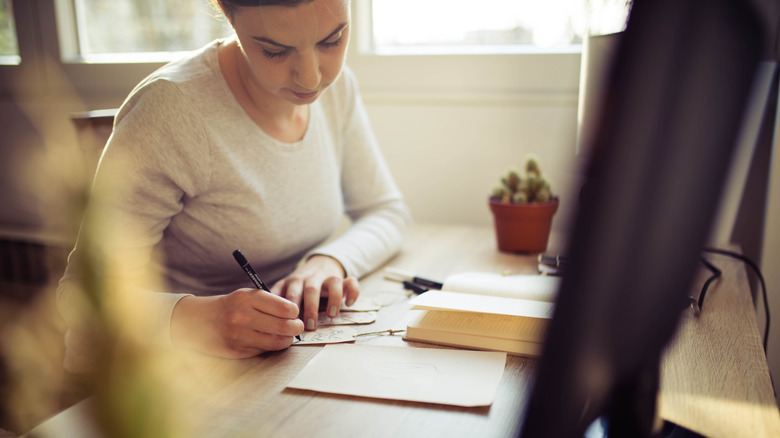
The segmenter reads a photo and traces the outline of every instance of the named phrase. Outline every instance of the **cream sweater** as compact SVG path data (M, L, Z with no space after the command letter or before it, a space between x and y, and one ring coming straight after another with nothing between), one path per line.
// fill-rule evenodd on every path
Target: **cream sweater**
M99 164L93 188L93 196L108 200L98 207L93 201L59 289L59 306L66 315L79 302L83 280L79 252L88 246L88 235L99 228L106 232L96 239L101 257L121 252L122 279L159 271L165 293L138 292L148 306L149 318L160 341L170 343L169 321L175 304L185 294L204 295L223 294L251 284L230 253L239 248L269 286L291 272L300 260L311 254L326 254L339 260L349 276L359 277L378 267L398 250L410 217L373 136L352 72L347 68L310 108L309 124L303 139L295 143L283 143L269 136L251 120L233 96L219 68L217 53L219 40L181 60L168 64L148 77L132 91L117 115L114 130ZM89 366L89 334L71 325L67 340L66 367L75 372ZM341 236L325 243L336 230L345 214L352 220L350 228ZM117 236L133 238L104 244Z

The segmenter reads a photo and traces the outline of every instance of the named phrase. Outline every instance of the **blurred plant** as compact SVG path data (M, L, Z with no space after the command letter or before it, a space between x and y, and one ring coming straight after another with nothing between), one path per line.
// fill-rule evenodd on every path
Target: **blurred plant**
M493 189L490 198L501 202L517 204L544 203L550 202L557 199L552 191L550 182L542 174L541 168L538 159L530 155L526 160L523 174L518 170L514 168L510 168L501 176L500 181Z
M18 433L24 432L58 411L64 380L62 376L63 336L60 317L64 319L70 329L77 328L87 331L95 360L92 372L80 376L93 402L89 404L90 420L103 436L118 437L162 436L170 437L193 436L182 406L195 400L196 390L202 386L192 379L177 350L152 342L148 290L159 290L156 276L139 278L125 268L145 263L147 257L129 249L141 246L129 231L119 226L108 203L120 188L112 186L104 193L94 192L89 196L92 172L74 138L71 126L61 116L61 107L50 108L14 95L20 107L36 125L43 147L39 153L30 155L20 168L20 183L32 187L45 203L49 217L77 225L84 215L90 226L82 228L78 250L70 257L79 269L79 291L66 300L59 297L60 313L55 307L55 284L47 285L40 299L7 310L0 300L0 396L0 429L9 428ZM63 82L52 89L64 90L62 99L69 108L82 110L82 104L53 61L44 59L53 79ZM56 329L44 331L39 328L53 325Z

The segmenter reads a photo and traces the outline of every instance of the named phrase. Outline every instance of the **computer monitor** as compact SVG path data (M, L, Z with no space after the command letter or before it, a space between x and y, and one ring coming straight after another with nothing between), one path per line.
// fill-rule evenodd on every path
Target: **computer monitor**
M570 258L526 408L521 437L580 437L597 417L607 420L609 436L649 436L656 416L660 358L686 306L700 254L712 224L763 40L755 13L743 2L727 0L636 0L613 62L592 147L593 152L567 252Z

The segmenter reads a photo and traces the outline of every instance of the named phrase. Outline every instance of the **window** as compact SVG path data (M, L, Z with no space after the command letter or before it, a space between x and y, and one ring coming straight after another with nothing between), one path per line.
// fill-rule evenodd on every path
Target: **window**
M372 47L377 54L422 52L427 53L458 53L485 52L500 53L511 51L556 51L580 44L585 28L585 0L413 0L372 0Z
M580 45L576 30L579 18L584 16L584 8L562 7L596 0L353 0L353 37L347 62L359 79L364 100L370 103L392 104L503 105L576 105L579 73ZM571 15L546 18L563 20L558 32L563 38L541 35L553 26L538 30L536 38L530 34L533 21L562 10ZM546 3L555 3L557 8L548 8Z
M622 0L353 0L353 29L347 62L360 79L364 98L429 102L433 99L458 101L519 99L536 102L540 99L554 104L575 102L579 71L578 25L584 12L578 3L627 2ZM0 0L0 43L16 54L16 65L0 65L0 93L12 91L11 75L37 81L36 89L42 92L63 79L93 107L116 106L136 84L152 71L177 56L176 51L196 49L216 38L229 36L232 32L225 18L210 5L210 0ZM56 68L45 68L38 60L60 60Z
M16 32L12 7L11 0L0 0L0 64L19 64L20 60L18 46L16 38Z
M229 35L231 31L229 25L220 12L212 8L208 0L74 0L78 56L86 60L97 61L104 59L116 59L116 54L146 53L146 59L155 58L148 53L188 51L196 49L217 38Z

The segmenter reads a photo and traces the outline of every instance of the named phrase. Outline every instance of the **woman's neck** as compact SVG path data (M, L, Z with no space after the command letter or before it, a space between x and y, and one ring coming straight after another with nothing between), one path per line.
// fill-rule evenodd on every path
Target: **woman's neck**
M231 91L248 116L271 137L284 142L296 142L303 138L308 124L309 105L296 105L278 96L272 95L255 80L236 40L231 40L219 47L219 61L220 67Z

